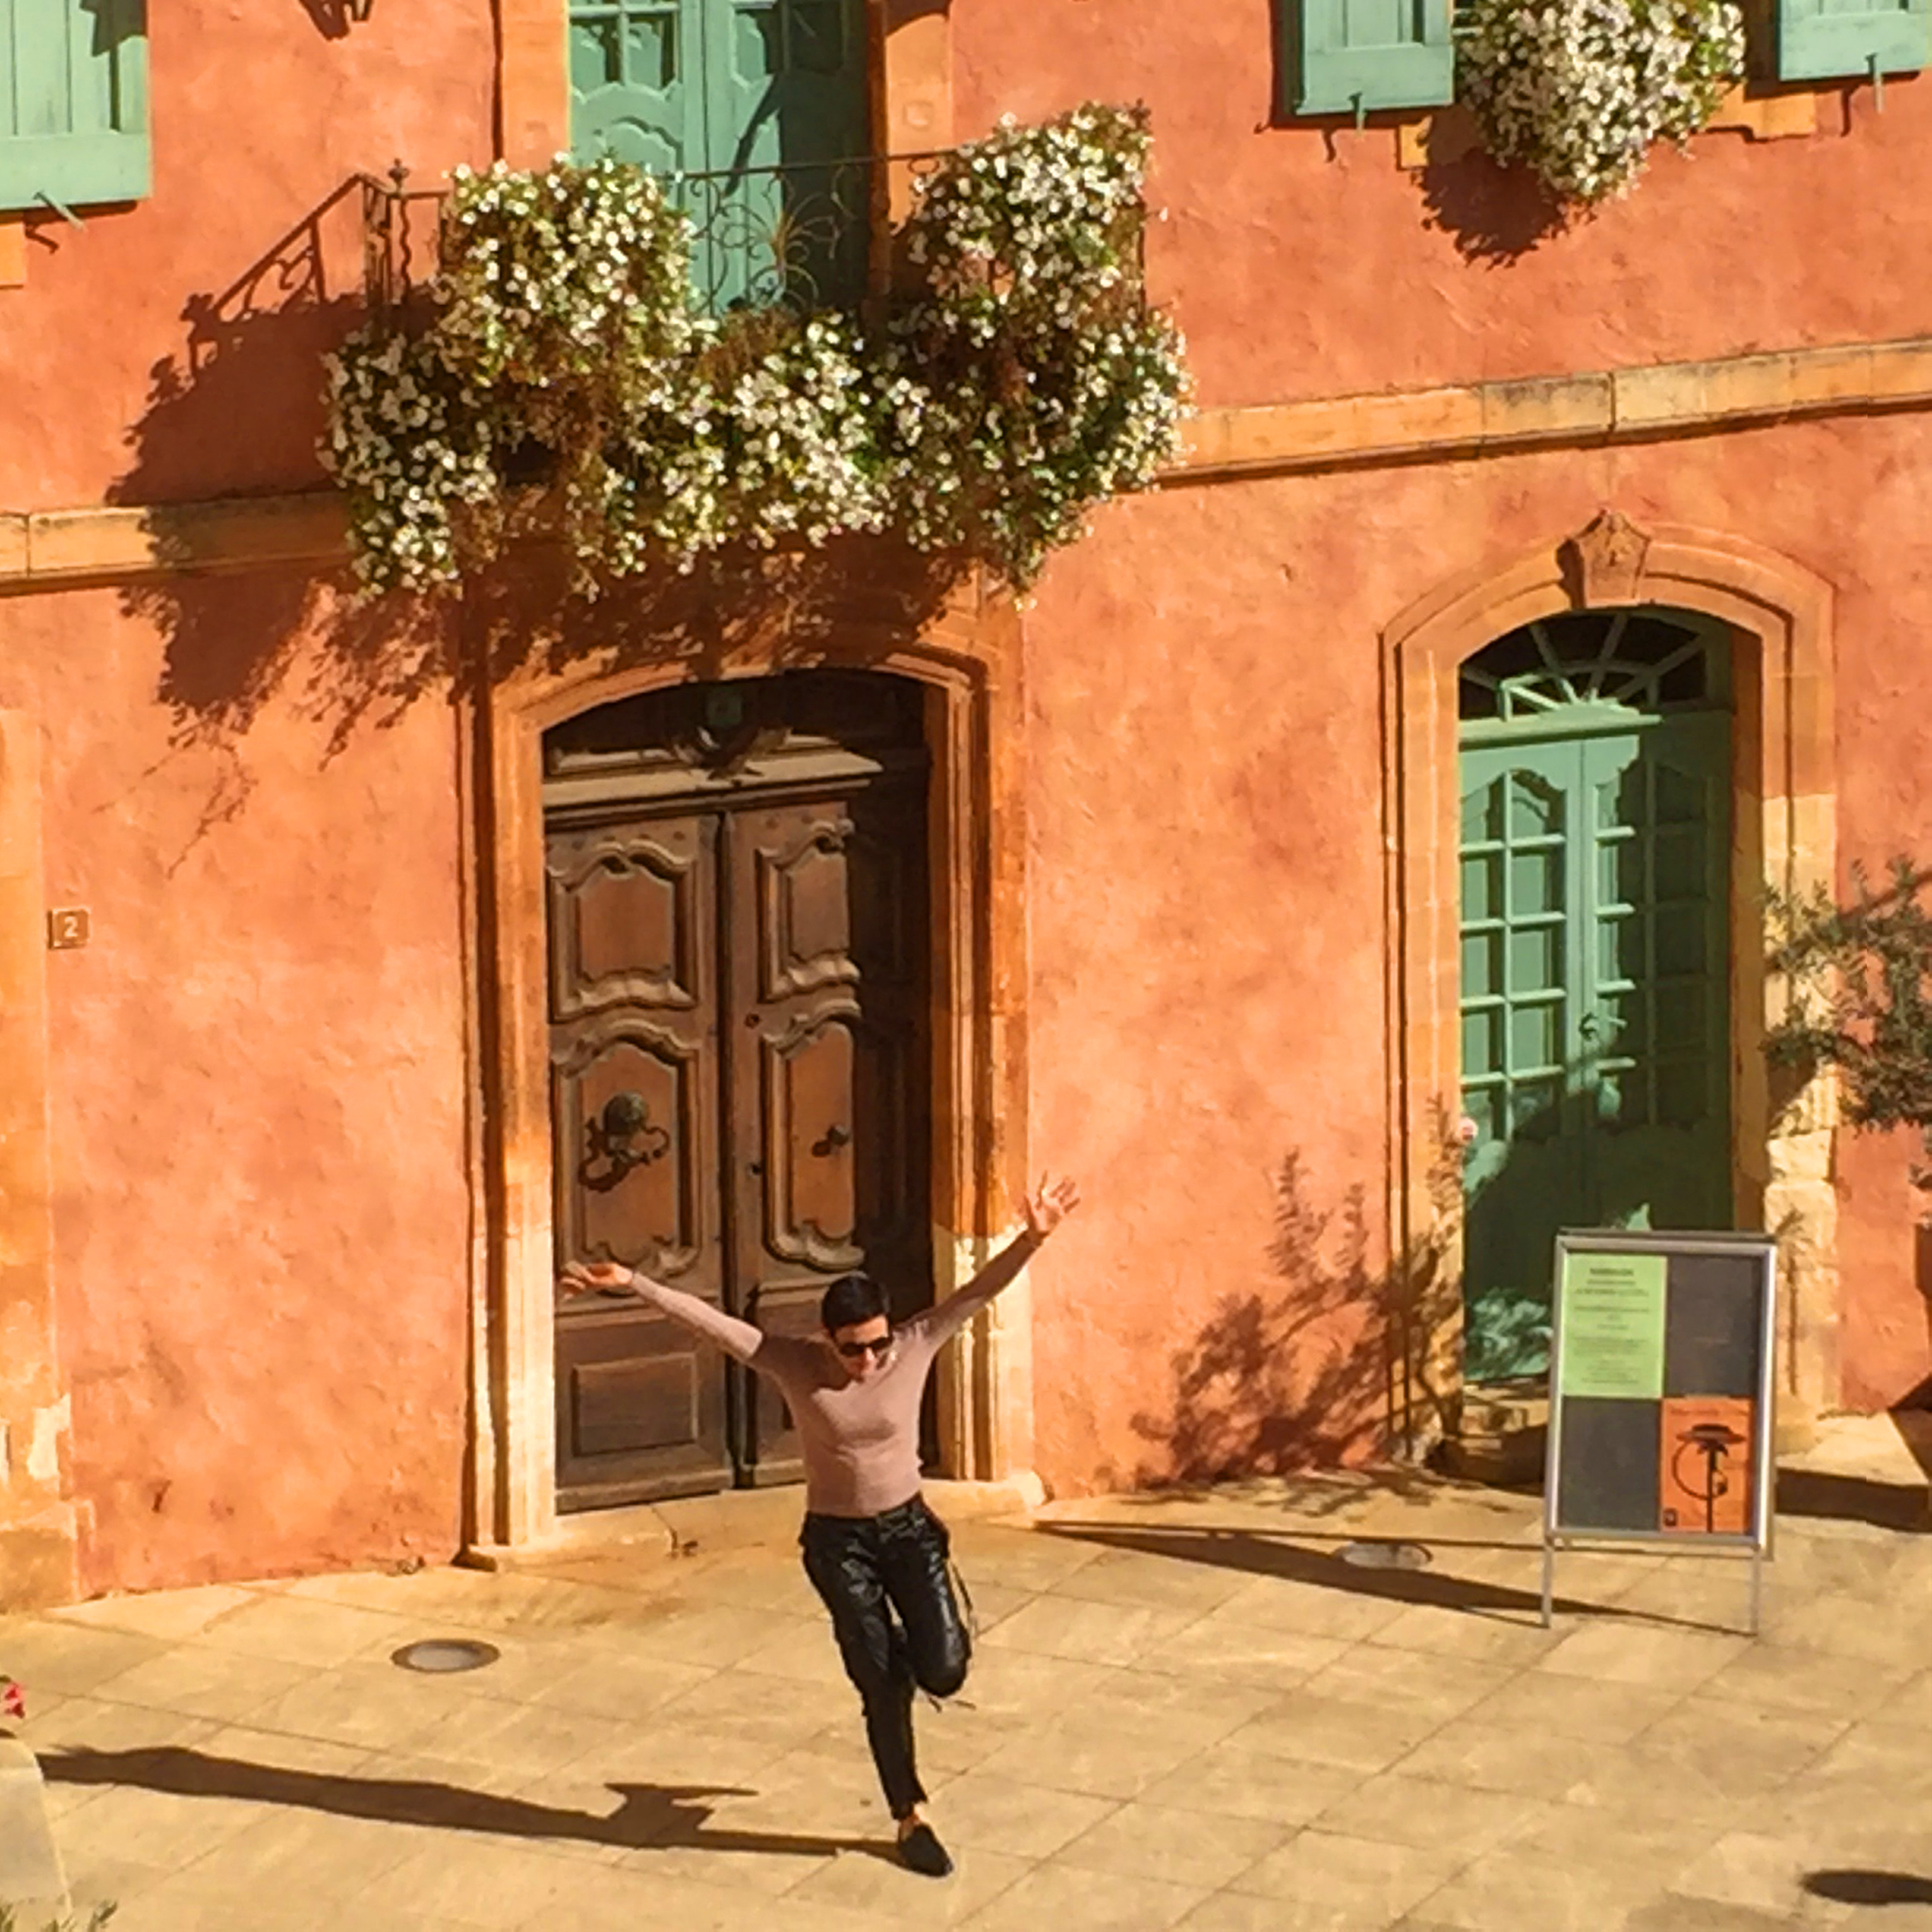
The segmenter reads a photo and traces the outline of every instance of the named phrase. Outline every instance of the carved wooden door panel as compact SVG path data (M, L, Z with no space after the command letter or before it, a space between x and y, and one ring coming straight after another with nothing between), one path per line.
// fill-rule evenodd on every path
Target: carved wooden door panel
M730 1094L728 1107L734 1182L733 1275L745 1316L773 1332L808 1333L816 1326L818 1300L830 1277L862 1267L886 1285L902 1317L931 1301L927 1176L926 910L923 780L879 780L804 800L746 806L728 820ZM801 1472L795 1434L776 1391L748 1378L739 1450L742 1479L760 1484L795 1480Z
M719 1151L716 815L693 812L647 818L632 811L597 823L550 827L547 838L556 1262L615 1258L722 1306L727 1300ZM560 1508L578 1508L716 1489L732 1480L725 1378L722 1357L684 1328L629 1304L575 1302L556 1307L557 1482Z
M772 1330L808 1333L827 1280L862 1266L887 1284L901 1316L930 1303L925 784L923 766L890 770L854 754L806 778L797 761L723 795L611 797L554 811L547 828L556 1260L617 1258ZM632 1303L560 1300L556 1309L558 1508L573 1510L799 1477L797 1444L781 1400L718 1352Z

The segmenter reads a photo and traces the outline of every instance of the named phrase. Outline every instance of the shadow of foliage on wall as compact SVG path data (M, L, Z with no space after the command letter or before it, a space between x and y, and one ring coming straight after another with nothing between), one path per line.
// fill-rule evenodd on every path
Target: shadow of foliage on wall
M1462 259L1473 263L1501 266L1515 262L1565 230L1568 224L1563 212L1526 169L1502 167L1486 154L1478 149L1453 160L1432 164L1420 170L1420 180L1426 213L1425 226L1448 236Z
M1285 1475L1312 1467L1392 1457L1416 1466L1452 1426L1455 1386L1453 1360L1460 1288L1454 1260L1460 1229L1462 1149L1445 1105L1432 1109L1433 1149L1426 1225L1390 1261L1377 1264L1364 1189L1352 1186L1334 1208L1315 1205L1300 1151L1288 1150L1273 1175L1273 1233L1265 1256L1280 1288L1225 1296L1192 1341L1171 1358L1172 1390L1163 1409L1136 1414L1131 1426L1152 1450L1132 1478L1136 1486L1204 1486L1239 1477Z
M592 659L613 673L644 662L677 662L697 676L721 675L734 657L755 656L777 669L861 662L917 635L960 596L978 594L958 558L922 555L890 538L859 538L791 553L713 554L686 577L667 572L620 584L592 602L570 593L561 556L532 544L458 598L362 598L344 565L317 566L316 528L332 514L314 446L325 426L323 356L368 318L362 184L352 180L316 206L224 290L190 298L183 349L154 366L144 412L128 436L131 460L110 501L149 511L150 536L163 572L126 584L122 605L159 632L164 654L157 694L171 717L170 751L212 751L221 772L204 812L202 832L242 809L253 787L242 742L272 702L322 728L326 762L364 730L392 725L425 698L446 702L532 670L556 671ZM255 497L268 518L286 512L305 526L284 562L225 568L197 547L191 506L212 498ZM401 243L402 258L427 246L421 232Z
M350 20L346 0L301 0L301 4L318 32L331 40L345 38L350 32Z

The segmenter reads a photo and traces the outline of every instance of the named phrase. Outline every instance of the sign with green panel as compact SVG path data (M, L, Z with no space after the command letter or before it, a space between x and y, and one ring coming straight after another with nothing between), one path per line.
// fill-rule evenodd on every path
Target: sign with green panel
M1777 1243L1769 1234L1692 1231L1654 1234L1597 1229L1562 1231L1554 1244L1554 1347L1544 1514L1544 1622L1551 1618L1552 1552L1565 1542L1635 1541L1749 1550L1753 1556L1751 1628L1756 1628L1759 1582L1755 1560L1768 1545L1773 1499L1772 1453Z
M1656 1400L1663 1393L1665 1264L1662 1256L1584 1252L1566 1256L1558 1287L1562 1313L1562 1348L1555 1381L1568 1394L1606 1399Z
M804 290L808 302L842 298L863 271L868 184L860 163L870 148L864 0L570 0L572 148L581 157L608 153L664 176L706 176L674 188L699 231L694 269L700 290L714 308Z
M1460 951L1462 1098L1470 1139L1465 1172L1466 1378L1477 1382L1538 1376L1547 1367L1550 1244L1562 1226L1721 1228L1731 1222L1729 1060L1729 716L1708 704L1715 679L1670 682L1688 652L1709 646L1670 623L1647 634L1604 614L1550 622L1543 644L1514 634L1472 662L1503 665L1487 715L1466 688L1462 770Z

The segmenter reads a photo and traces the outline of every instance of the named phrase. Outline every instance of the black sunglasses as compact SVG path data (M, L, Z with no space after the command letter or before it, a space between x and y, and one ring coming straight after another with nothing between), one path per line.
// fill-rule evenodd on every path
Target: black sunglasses
M838 1354L845 1358L856 1360L869 1353L882 1359L892 1346L893 1337L889 1334L868 1341L850 1341L834 1344Z

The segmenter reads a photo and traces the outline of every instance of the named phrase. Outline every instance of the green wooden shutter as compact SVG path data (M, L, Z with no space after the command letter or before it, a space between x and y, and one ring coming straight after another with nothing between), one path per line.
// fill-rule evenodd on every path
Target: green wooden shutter
M151 172L147 128L145 0L0 0L0 209L111 203L137 200L150 192Z
M836 166L866 154L871 143L863 0L714 0L706 66L707 128L713 170L781 170L732 181L722 194L710 293L717 304L773 299L780 291L808 306L830 305L858 295L864 277L868 193L864 170Z
M715 170L824 163L865 154L869 146L865 16L862 0L716 0L709 15L715 37L706 60L707 116Z
M705 141L702 72L706 0L573 0L569 10L572 151L582 160L608 154L662 176L710 167Z
M1299 38L1284 63L1291 111L1306 114L1363 112L1372 109L1432 106L1448 104L1453 98L1454 58L1448 0L1281 0L1283 22Z
M692 270L701 301L711 309L776 298L780 290L826 302L855 291L863 280L866 200L863 172L830 165L868 152L869 116L865 0L570 0L572 149L584 159L607 152L661 176L699 174L745 178L690 184L677 192L699 228Z
M1898 0L1892 5L1874 5L1871 0L1778 0L1777 27L1777 77L1788 80L1869 76L1876 56L1878 71L1887 74L1912 71L1932 64L1932 0Z

